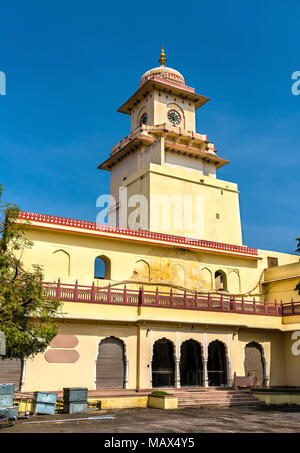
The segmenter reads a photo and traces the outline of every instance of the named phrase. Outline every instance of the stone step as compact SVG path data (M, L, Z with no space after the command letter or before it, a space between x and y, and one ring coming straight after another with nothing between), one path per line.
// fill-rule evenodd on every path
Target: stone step
M263 403L260 401L248 399L249 400L235 401L229 401L231 402L221 400L207 401L199 402L195 401L191 401L184 403L180 402L178 403L178 407L189 407L210 406L223 406L227 407L234 406L257 406Z
M254 399L249 396L248 397L244 397L226 398L208 398L210 397L202 398L178 398L179 403L180 402L197 401L238 401L248 400L252 400Z
M228 389L224 390L216 389L205 389L197 391L180 391L174 392L178 398L178 407L216 406L228 407L235 406L249 406L254 406L262 404L262 402L254 397L251 391L247 390L238 390Z

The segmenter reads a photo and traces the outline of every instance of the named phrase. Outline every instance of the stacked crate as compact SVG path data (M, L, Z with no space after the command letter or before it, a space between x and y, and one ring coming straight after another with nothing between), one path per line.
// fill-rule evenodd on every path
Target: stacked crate
M52 415L55 413L57 397L57 393L43 392L35 392L34 395L35 409L35 413L40 414L48 414Z
M64 412L71 414L84 413L88 411L88 401L87 403L88 389L86 388L63 388L64 394L63 393L64 404Z
M0 384L0 415L6 417L10 419L16 419L18 415L18 406L13 406L15 388L15 384Z

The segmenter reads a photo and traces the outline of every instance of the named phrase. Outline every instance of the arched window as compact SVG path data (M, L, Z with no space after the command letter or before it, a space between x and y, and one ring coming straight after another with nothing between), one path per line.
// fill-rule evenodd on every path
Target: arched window
M108 257L101 255L103 256L96 257L94 267L94 278L103 279L110 279L111 277L111 265L110 261Z
M70 276L70 256L66 251L61 249L62 250L57 250L53 252L53 271L59 278L63 278L69 276Z
M227 279L226 274L221 270L219 270L215 272L215 289L219 291L227 291Z

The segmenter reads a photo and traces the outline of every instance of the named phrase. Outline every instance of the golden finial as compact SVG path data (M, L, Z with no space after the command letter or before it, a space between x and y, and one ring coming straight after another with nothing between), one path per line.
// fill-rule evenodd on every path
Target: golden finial
M163 66L164 66L166 62L165 53L163 47L160 54L160 58L159 61L162 67Z

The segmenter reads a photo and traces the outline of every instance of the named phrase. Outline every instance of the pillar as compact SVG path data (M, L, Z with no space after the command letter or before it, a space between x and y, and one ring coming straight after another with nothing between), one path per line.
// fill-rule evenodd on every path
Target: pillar
M125 365L124 382L124 388L127 389L128 389L128 376L129 364L128 357L125 357Z
M24 358L22 362L22 368L21 377L21 381L20 390L23 391L24 391L25 379L26 364L26 360L28 359Z
M149 366L150 380L150 387L152 390L153 386L153 382L152 369L152 365L153 359L152 356L150 362Z
M175 386L176 388L180 388L181 387L180 374L180 359L176 358L175 359Z
M228 387L232 387L232 383L231 368L231 362L229 357L227 355L226 359L227 371L227 385Z
M97 358L95 359L94 372L94 390L98 389L97 388Z
M209 387L208 373L207 366L208 361L207 358L204 358L203 363L203 386L205 387Z
M269 380L268 371L267 362L265 358L263 358L263 384L264 386L268 386L269 384Z

